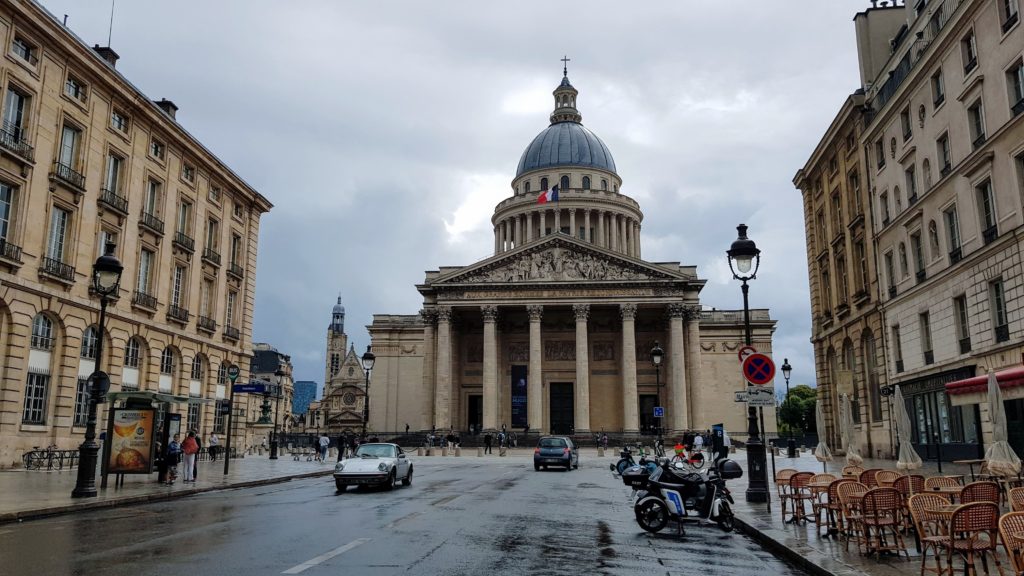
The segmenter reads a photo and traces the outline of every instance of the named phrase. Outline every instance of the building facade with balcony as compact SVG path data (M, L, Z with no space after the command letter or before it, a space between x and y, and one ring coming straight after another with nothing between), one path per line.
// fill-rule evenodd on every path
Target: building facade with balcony
M870 234L874 242L885 347L885 367L888 383L900 385L913 426L911 441L924 458L977 458L990 438L989 417L970 378L990 370L1010 375L1022 360L1022 277L1020 236L1024 222L1024 64L1024 30L1020 25L1019 0L921 0L868 9L855 16L864 110L863 129L859 141L871 203ZM1024 424L1024 391L1009 385L1007 408L1013 430ZM1024 433L1013 441L1024 449Z
M88 399L85 380L95 366L96 344L103 339L102 368L110 374L114 390L153 390L204 400L226 399L228 365L240 365L245 380L249 363L259 217L272 205L176 122L176 107L169 101L152 102L116 70L117 54L108 48L90 48L37 3L0 1L0 37L4 41L0 72L4 116L0 140L0 355L0 468L17 464L23 451L52 444L67 450L82 442ZM97 333L99 302L90 292L92 264L110 242L124 269L119 293L107 308L106 334ZM186 402L171 408L182 413L183 425L206 434L224 427L215 403Z
M240 433L244 428L244 434L239 434L239 449L262 445L264 439L270 444L274 434L286 434L293 431L296 421L293 412L294 393L293 368L290 356L282 353L270 344L264 343L254 343L250 367L250 382L263 382L266 392L262 394L235 394L235 413L238 417L237 424ZM268 418L271 423L260 422L264 405L269 408Z
M864 436L866 453L887 457L893 449L887 406L880 393L886 381L882 315L880 311L872 217L860 143L864 122L864 93L859 92L849 96L804 167L797 172L793 182L801 193L803 201L812 313L811 341L814 346L818 396L826 415L826 436L834 447L840 444L838 407L843 394L851 398L854 423Z
M428 271L418 289L424 304L419 315L377 314L369 328L376 362L370 379L370 431L421 431L525 429L535 433L578 434L599 433L652 434L660 427L671 434L723 424L730 433L744 438L748 427L746 405L735 402L735 391L746 390L737 355L744 342L742 311L703 310L699 298L705 283L693 265L642 260L640 234L643 214L637 201L622 192L622 180L609 148L582 123L575 90L565 73L554 93L550 123L528 144L519 161L509 196L494 208L494 256L471 264ZM765 309L751 310L754 346L770 355L774 322ZM651 362L651 351L657 343L665 350L664 361L658 368ZM775 419L767 418L768 432L775 433ZM660 420L654 413L658 405L665 409Z

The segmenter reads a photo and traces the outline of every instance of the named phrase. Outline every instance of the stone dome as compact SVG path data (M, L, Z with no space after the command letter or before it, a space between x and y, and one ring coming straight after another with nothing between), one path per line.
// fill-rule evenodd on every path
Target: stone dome
M584 167L595 168L617 173L614 160L608 148L598 136L578 122L565 121L552 124L537 135L524 151L518 165L516 177L534 170L555 167Z

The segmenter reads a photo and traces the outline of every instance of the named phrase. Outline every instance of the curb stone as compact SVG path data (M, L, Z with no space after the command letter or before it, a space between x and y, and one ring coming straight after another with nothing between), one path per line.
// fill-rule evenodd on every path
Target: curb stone
M287 482L292 480L325 476L333 474L333 469L292 475L237 482L227 484L186 489L103 500L84 501L79 503L6 513L0 513L0 525L9 523L79 512L111 508L127 505L140 504L175 499L208 492L268 485Z
M815 576L867 576L865 573L830 557L825 557L815 551L810 549L803 551L797 550L788 546L767 532L755 527L737 515L735 519L737 529L777 556ZM828 567L822 565L815 562L828 563Z

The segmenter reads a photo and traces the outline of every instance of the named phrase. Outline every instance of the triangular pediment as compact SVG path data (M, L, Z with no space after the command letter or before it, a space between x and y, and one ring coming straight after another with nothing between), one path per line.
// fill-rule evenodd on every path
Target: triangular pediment
M678 264L675 270L616 253L564 235L550 235L516 249L434 278L429 284L434 287L471 284L544 283L560 282L573 283L587 282L592 283L634 281L695 281L697 276L679 269Z
M329 423L343 423L356 421L361 423L362 415L350 410L343 410L343 411L329 418Z

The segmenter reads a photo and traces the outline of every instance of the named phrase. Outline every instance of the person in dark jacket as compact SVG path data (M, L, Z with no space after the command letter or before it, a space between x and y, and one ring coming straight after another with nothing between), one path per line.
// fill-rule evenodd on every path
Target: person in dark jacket
M492 436L490 432L486 432L484 436L484 443L485 449L484 454L492 454Z

